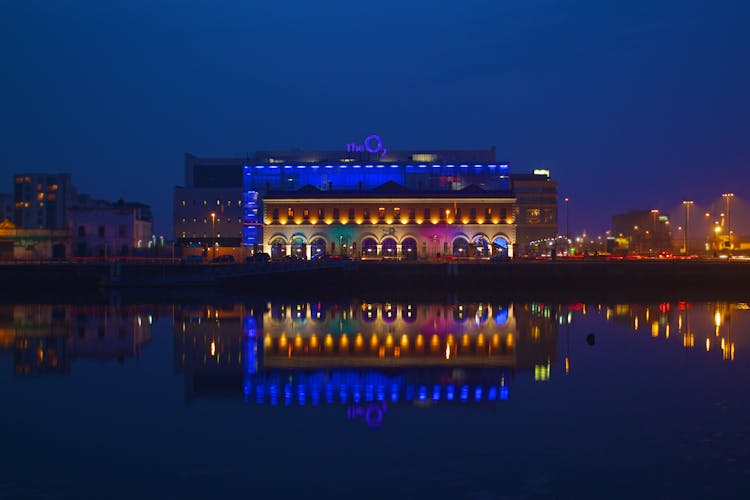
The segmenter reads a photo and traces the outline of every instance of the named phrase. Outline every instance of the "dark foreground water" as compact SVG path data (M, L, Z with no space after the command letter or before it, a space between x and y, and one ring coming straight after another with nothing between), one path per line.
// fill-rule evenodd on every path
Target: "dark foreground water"
M209 304L0 305L0 498L383 498L390 497L525 498L744 497L750 484L750 307L740 302L607 304L551 303L339 303L228 301Z

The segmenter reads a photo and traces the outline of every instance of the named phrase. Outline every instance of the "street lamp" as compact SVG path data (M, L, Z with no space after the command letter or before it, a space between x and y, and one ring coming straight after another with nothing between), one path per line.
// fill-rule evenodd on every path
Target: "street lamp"
M719 243L719 235L722 231L721 227L717 222L714 228L715 237L714 238L714 257L716 257L718 251L720 246Z
M682 202L685 209L685 220L683 238L683 250L686 257L688 254L688 229L689 225L690 207L695 203L691 200L686 200Z
M564 200L565 204L566 220L566 228L565 235L566 239L569 239L569 198L565 196Z
M209 215L211 215L211 219L212 223L211 230L212 240L213 254L214 258L216 257L216 253L215 238L216 240L215 231L215 222L216 214L217 213L213 212Z
M732 248L731 231L731 223L730 206L730 202L734 195L733 193L726 193L722 195L726 202L727 226L728 244L730 253Z
M651 242L652 250L657 250L656 243L656 234L657 218L659 211L658 209L653 209L651 210L652 220L652 227Z

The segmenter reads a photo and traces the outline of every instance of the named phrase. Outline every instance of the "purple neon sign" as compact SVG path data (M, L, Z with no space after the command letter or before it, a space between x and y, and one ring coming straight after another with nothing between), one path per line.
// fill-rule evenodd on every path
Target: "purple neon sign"
M381 158L386 155L387 151L380 136L376 135L368 135L365 139L363 144L350 143L346 144L346 148L347 152L359 152L380 153Z

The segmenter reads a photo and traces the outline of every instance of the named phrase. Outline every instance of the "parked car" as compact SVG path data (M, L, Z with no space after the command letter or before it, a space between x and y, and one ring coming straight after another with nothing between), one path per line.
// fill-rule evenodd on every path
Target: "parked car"
M245 260L246 263L269 262L270 262L271 258L269 254L267 253L256 253L251 256L247 257Z
M218 264L234 263L235 261L234 257L232 255L226 254L225 255L221 255L214 258L209 262L213 263Z
M508 262L511 260L509 256L500 254L496 254L498 255L494 255L488 259L492 262Z
M200 264L204 262L204 258L200 255L190 255L183 257L180 261L181 264Z

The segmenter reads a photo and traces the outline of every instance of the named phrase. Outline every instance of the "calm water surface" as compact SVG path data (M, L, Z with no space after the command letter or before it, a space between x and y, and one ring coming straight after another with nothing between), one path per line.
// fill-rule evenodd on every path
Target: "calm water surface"
M2 449L0 498L154 498L449 497L460 498L743 497L750 483L750 306L741 302L594 304L568 303L347 303L229 301L207 304L129 305L0 304L0 370Z

